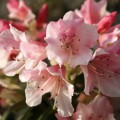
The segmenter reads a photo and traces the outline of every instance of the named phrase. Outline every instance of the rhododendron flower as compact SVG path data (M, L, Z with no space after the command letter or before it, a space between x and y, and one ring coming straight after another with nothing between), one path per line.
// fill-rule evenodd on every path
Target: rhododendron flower
M26 94L26 103L30 106L35 106L41 103L42 99L42 96L46 93L51 93L51 98L54 98L55 102L54 103L54 107L55 105L58 109L57 110L59 115L67 117L67 116L71 116L73 112L73 108L71 102L71 98L73 95L73 85L72 85L65 80L65 69L66 68L62 67L60 69L58 65L49 67L47 68L46 64L45 63L41 61L38 65L38 66L33 69L25 70L23 72L20 76L20 80L24 82L28 82L25 92Z
M0 35L0 47L8 51L15 49L18 49L19 47L19 41L20 43L19 38L18 33L20 36L21 32L20 31L16 31L18 30L16 29L10 25L10 29L3 31Z
M19 52L20 51L16 50L7 51L3 49L0 49L0 68L2 68L2 69L6 67L8 62L15 59L16 55L17 56Z
M85 22L89 24L96 24L105 16L109 14L106 10L107 2L107 0L102 0L98 2L97 2L94 0L86 0L84 4L82 5L81 10L77 10L77 8L75 11L79 16L84 18Z
M116 27L117 28L113 29L113 31L105 33L100 35L98 40L99 42L99 46L102 48L106 51L110 53L111 54L116 54L120 55L120 29Z
M115 120L114 118L113 111L112 107L108 99L104 96L99 95L95 97L93 101L92 101L87 105L80 103L78 104L77 109L75 113L75 114L76 119L74 120L80 120L78 119L83 120L89 120L87 119L94 120Z
M9 0L7 4L7 8L8 8L10 14L9 15L10 18L12 18L25 22L23 23L27 25L29 21L30 21L35 18L35 16L30 9L24 2L25 1L21 0L19 2L16 0Z
M57 116L58 120L115 120L113 113L113 110L111 105L109 101L105 96L97 95L94 99L94 100L90 102L90 103L86 105L82 103L80 103L78 104L76 112L73 114L73 118L64 118L58 115Z
M89 92L93 90L94 87L97 87L104 95L114 97L119 97L120 95L120 90L119 92L120 84L120 66L119 68L120 60L120 56L118 55L113 54L109 54L109 53L99 48L98 48L95 53L93 58L89 63L87 66L81 66L82 69L85 77L85 93L88 94L89 94Z
M16 33L14 33L15 38L16 37L19 37L20 42L19 45L19 52L17 56L12 60L8 62L7 66L5 67L3 71L4 71L4 73L8 76L14 76L14 75L22 72L24 70L22 69L27 69L32 68L36 66L40 60L42 60L46 58L46 54L45 45L41 43L36 41L32 41L29 36L28 36L24 33L23 32L19 35L21 36L17 35L20 33L16 31Z
M10 25L10 30L6 30L2 32L1 31L0 38L0 50L1 48L0 57L1 55L0 60L1 58L0 63L0 65L3 65L1 66L0 67L2 68L5 67L7 63L9 60L13 60L16 55L18 54L19 50L18 51L20 42L19 39L18 35L19 34L20 36L21 32L16 30L15 28ZM3 62L4 64L1 63ZM18 31L18 34L17 33Z
M4 74L8 76L13 76L17 74L21 73L24 68L25 64L25 61L23 56L20 52L14 59L7 62L7 64L3 70Z
M10 25L10 30L6 30L2 32L0 36L0 40L1 52L0 51L1 56L0 59L1 59L0 63L0 67L3 68L4 68L4 74L8 75L9 76L14 76L14 75L19 73L25 68L27 69L33 67L33 66L35 67L39 61L40 60L42 60L46 58L46 54L45 45L43 43L32 41L29 37L25 35L25 33L18 30Z
M44 43L31 40L30 37L25 34L22 34L20 37L21 41L20 46L20 50L23 54L25 58L29 58L33 60L39 59L42 60L46 58L46 49L45 48L46 44L44 44Z
M95 27L84 23L83 19L79 18L74 12L70 11L71 12L66 13L64 17L58 21L56 22L50 22L47 27L46 34L46 38L45 38L48 44L46 48L47 50L47 55L49 60L55 60L60 65L67 64L71 67L74 67L81 64L84 65L88 64L88 63L91 58L93 52L92 52L91 48L94 47L95 44L98 37L98 35Z

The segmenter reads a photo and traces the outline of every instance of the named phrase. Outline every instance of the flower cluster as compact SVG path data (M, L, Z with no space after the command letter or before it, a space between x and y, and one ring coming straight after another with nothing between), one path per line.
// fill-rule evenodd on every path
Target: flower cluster
M111 13L106 10L107 2L106 0L102 0L96 3L95 0L86 0L82 6L80 10L76 10L67 12L62 19L57 20L59 21L46 23L47 17L47 6L45 3L42 7L39 13L37 19L32 12L30 8L25 4L23 0L18 1L16 0L9 0L7 7L9 11L9 17L13 19L17 20L17 22L1 20L0 37L0 67L5 75L9 76L13 76L19 73L19 78L21 82L25 82L27 83L25 91L26 103L30 106L36 106L42 102L42 96L47 93L51 93L51 99L54 99L54 108L57 108L57 112L56 117L60 120L115 120L112 107L107 97L120 97L120 65L119 67L120 59L120 25L113 25L116 19L117 12L113 12ZM90 101L86 104L79 102L75 113L74 108L72 104L72 98L75 92L74 91L75 87L74 82L77 76L82 74L84 75L84 84L85 82L84 93L87 95L91 95L92 92L97 92L96 97ZM70 74L72 70L72 75Z

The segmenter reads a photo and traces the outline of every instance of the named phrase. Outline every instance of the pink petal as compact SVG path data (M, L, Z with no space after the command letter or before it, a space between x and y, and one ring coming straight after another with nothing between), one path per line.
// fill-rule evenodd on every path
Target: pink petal
M90 67L88 67L89 69L88 74L90 75L89 78L89 79L93 79L94 80L96 85L101 92L105 95L113 97L118 97L120 96L119 87L120 89L119 79L120 75L119 72L120 74L120 69L119 64L120 58L119 56L106 54L107 55L100 55L96 57L96 58L92 60L88 66ZM87 80L88 82L90 81L88 80Z
M71 99L73 95L73 85L71 85L71 84L66 82L61 88L61 89L58 96L58 105L57 103L58 110L57 110L59 115L62 116L67 117L72 116L74 109L71 103Z
M22 82L26 82L34 80L37 80L41 77L38 76L39 72L38 70L23 70L21 74L19 76L20 81Z
M54 85L54 83L52 79L51 78L44 81L41 82L40 80L41 83L39 87L39 80L38 82L36 81L30 82L29 85L28 83L25 91L26 95L26 102L29 106L33 107L31 106L36 106L41 103L42 97L44 94L49 92L53 89Z
M71 118L63 117L58 114L55 114L55 116L56 116L58 120L71 120Z
M0 68L2 69L6 66L9 59L9 53L3 49L0 49Z
M25 69L27 70L30 69L34 69L32 68L36 67L37 63L38 65L38 60L34 60L29 58L27 59L26 60L25 65Z
M43 46L38 42L34 42L30 41L32 42L21 42L20 44L20 48L26 59L27 58L34 59L38 59L42 60L46 58L46 51L44 46Z
M63 20L69 20L67 21L72 20L78 21L77 20L81 22L85 21L82 19L80 19L80 17L72 11L70 11L68 12L64 15Z
M108 14L107 10L106 12L107 0L103 0L99 2L95 2L95 0L86 0L81 9L80 12L83 17L87 23L91 24L98 23L100 20L102 18Z
M8 63L4 69L3 71L5 75L9 76L13 76L20 73L23 69L25 63L23 62L25 61L12 61L8 62Z
M20 41L19 38L22 33L22 32L18 30L10 24L10 31L12 34L15 40L19 42Z
M12 18L22 21L24 21L24 24L26 24L31 20L35 18L35 16L30 9L25 3L23 0L18 1L20 2L15 1L15 5L13 1L9 1L7 5L7 7L10 13L9 12L9 17Z
M95 84L94 81L94 80L91 75L88 71L88 70L87 66L83 66L82 64L81 68L84 74L85 80L85 86L84 91L88 96L90 91L91 92L93 89L95 85L93 84Z
M68 62L69 54L68 55L66 51L62 49L58 46L55 44L53 42L51 46L49 45L46 47L48 59L50 60L54 60L55 58L56 62L60 63L58 64L61 65L67 62ZM52 47L53 46L55 47ZM54 51L54 52L53 53L53 51ZM59 56L58 57L58 55L59 55Z
M116 28L116 29L113 30L115 31L108 33L106 33L102 35L100 35L99 39L99 43L100 47L101 47L106 51L113 54L119 54L120 52L120 47L119 49L120 41L119 39L120 29Z
M72 55L70 59L70 61L68 61L68 62L70 66L70 67L74 67L78 65L87 65L90 60L91 60L92 54L93 53L89 48L85 47L81 47L81 52L80 49L76 55Z
M27 69L22 71L22 72L19 76L20 80L23 82L36 81L38 80L38 82L41 78L41 76L44 76L44 73L47 78L46 79L48 78L49 74L47 76L45 71L45 73L41 72L46 69L47 65L45 62L41 61L37 64L37 67L36 65L33 69L33 67L29 67L29 69L27 66ZM27 62L28 64L31 62L27 61L26 61L25 65Z
M95 46L96 42L97 38L98 40L98 35L97 30L95 26L86 24L82 24L78 30L79 30L78 33L78 34L80 37L80 41L81 47L83 45L88 47L91 48Z
M59 28L60 26L59 25L60 23L59 21L62 21L60 20L57 22L57 25L56 25L56 22L51 22L47 26L46 32L47 34L46 34L46 39L52 36L55 38L57 37L57 34L56 33L58 33L60 31ZM58 30L59 30L59 31ZM56 32L55 32L56 31Z
M2 48L8 51L15 49L18 49L19 47L19 42L16 41L13 36L9 30L7 30L3 31L0 35L0 44L1 48Z
M7 7L8 11L11 12L15 10L15 7L17 9L19 5L18 1L16 0L8 0Z
M111 106L109 101L106 97L99 95L97 95L90 103L86 105L82 103L79 103L77 107L77 109L75 113L75 116L77 120L81 115L81 117L83 120L87 120L91 118L94 120L102 119L107 120L115 120L113 116L113 111L112 106Z

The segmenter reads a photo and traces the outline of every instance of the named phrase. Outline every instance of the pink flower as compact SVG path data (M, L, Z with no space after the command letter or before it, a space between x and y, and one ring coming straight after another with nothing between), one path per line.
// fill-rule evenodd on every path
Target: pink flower
M80 103L78 104L76 112L74 113L72 117L67 118L60 116L57 114L56 115L57 119L60 120L115 120L114 118L113 111L112 107L109 101L105 96L97 95L90 103L86 105L82 103Z
M89 92L93 90L94 87L97 87L104 95L112 97L119 97L120 95L120 90L119 92L120 84L120 65L119 67L120 56L115 54L110 54L102 49L98 48L95 52L95 53L92 60L91 60L87 66L81 66L83 72L85 77L85 93L88 94L89 94Z
M60 65L67 64L72 67L74 67L81 64L83 65L88 64L89 60L91 59L92 53L93 53L91 49L95 44L98 37L98 35L95 27L84 23L83 19L79 18L74 12L70 11L71 12L66 13L64 17L63 18L56 22L50 22L47 27L45 40L46 40L48 44L46 48L47 50L47 55L49 60L54 60Z
M19 49L18 51L20 42L19 40L18 33L20 36L21 32L16 30L15 28L10 25L10 31L9 29L2 32L1 31L0 38L0 50L1 48L0 52L1 50L0 55L0 68L4 68L8 62L9 60L13 60L14 58L15 57L16 57L19 52Z
M14 59L12 59L8 62L6 67L5 67L3 71L4 71L4 73L8 76L14 76L15 74L19 74L25 69L30 69L34 67L36 67L40 60L44 60L46 57L46 52L45 45L41 43L36 41L32 41L29 36L28 36L24 33L22 32L20 35L19 32L12 31L15 38L16 40L18 36L20 41L18 51L19 51L17 55L16 55Z
M25 67L25 61L23 55L20 53L18 53L16 57L12 60L8 61L6 66L4 67L3 71L6 76L15 76L16 74L20 74L23 70Z
M97 2L94 0L86 0L84 4L82 6L80 12L79 10L75 10L75 11L79 16L84 18L85 22L89 24L95 24L99 22L103 17L109 14L106 10L107 2L107 0L102 0L98 2Z
M23 72L20 76L20 80L24 82L28 82L25 92L26 94L26 103L30 106L35 106L41 103L43 95L50 92L51 94L51 99L52 97L55 101L53 106L58 108L57 110L59 115L67 117L67 116L71 116L73 112L73 108L71 102L71 98L73 95L73 85L72 85L65 80L65 75L64 77L65 72L65 68L63 67L59 68L59 66L58 65L49 67L47 68L46 64L42 62L40 62L36 68L23 71Z
M19 47L19 41L20 43L19 39L18 35L17 36L16 29L14 27L10 26L10 31L9 29L4 31L0 34L0 47L8 51L15 49L18 49ZM18 34L21 34L21 33L22 32L18 31L17 30Z
M5 75L10 76L14 76L14 75L19 73L22 72L23 69L27 69L32 68L36 66L40 60L42 60L46 58L46 51L45 47L46 45L42 43L35 41L33 41L29 38L31 37L26 36L25 33L18 30L12 26L10 24L10 29L3 31L0 35L0 68L4 68L3 71Z
M24 2L25 1L21 0L19 2L16 0L9 0L7 4L7 7L10 14L9 15L10 18L13 18L24 22L24 24L26 24L30 21L35 18L35 16L30 9Z
M110 53L111 54L116 54L120 55L120 29L116 27L113 29L114 30L100 35L99 38L99 46L105 50L106 51Z
M113 111L112 107L108 99L104 96L99 95L95 97L93 101L91 101L88 105L82 104L84 103L79 103L77 107L77 109L74 115L75 116L75 120L115 120L114 118Z
M45 47L46 45L44 43L31 40L31 38L25 34L23 33L20 37L21 41L20 46L20 50L23 54L25 58L29 58L33 60L40 59L38 60L42 60L46 58L46 51Z

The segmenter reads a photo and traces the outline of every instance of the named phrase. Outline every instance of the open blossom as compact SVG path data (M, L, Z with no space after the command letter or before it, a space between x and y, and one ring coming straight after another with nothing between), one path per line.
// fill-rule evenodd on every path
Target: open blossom
M20 45L20 50L23 54L25 58L29 58L33 60L39 59L42 60L46 58L46 52L45 48L46 44L44 44L44 43L31 40L31 38L25 34L23 33L20 37L21 40Z
M64 17L58 21L56 22L50 22L47 27L45 40L46 40L48 44L46 48L47 50L47 55L49 60L54 60L60 65L67 64L72 67L74 67L81 64L84 65L88 64L89 60L91 59L92 53L93 53L91 49L96 43L98 36L96 29L94 26L90 25L84 23L83 19L79 18L74 12L70 11L71 12L66 13Z
M56 116L58 119L59 120L115 120L113 113L113 110L111 105L109 101L105 96L97 95L94 99L94 100L90 102L90 103L86 105L82 103L80 103L78 104L76 112L74 113L72 118L64 118L58 115Z
M20 42L18 35L19 34L20 36L21 32L14 29L15 28L10 25L10 29L4 30L6 31L1 32L0 37L0 60L1 58L0 63L0 68L4 68L9 60L13 60L17 55L19 53L19 49L18 51ZM18 32L18 34L15 33Z
M89 24L96 24L105 16L109 14L106 10L107 4L107 0L102 0L98 2L97 2L94 0L86 0L83 5L82 4L81 10L77 10L77 8L75 11L79 16L84 18L85 22Z
M120 28L115 27L112 31L109 32L109 31L106 33L100 35L98 40L99 44L99 47L103 48L103 49L111 54L116 54L120 55Z
M78 104L77 109L75 113L75 117L76 119L74 120L90 120L88 119L93 120L115 120L114 118L113 111L112 107L108 99L104 96L99 95L95 97L93 101L92 101L87 105L80 103Z
M9 61L3 71L4 71L4 73L8 76L14 76L14 75L22 72L24 68L25 69L29 69L32 68L36 66L40 60L44 60L46 58L46 54L45 45L41 43L36 41L32 41L29 36L28 36L23 32L19 35L19 32L16 31L16 33L13 31L14 33L13 33L15 37L16 37L19 37L20 42L19 45L18 51L19 51L17 55L13 58L15 59L9 60ZM16 35L14 34L18 34L18 36L17 35L15 36Z
M97 87L104 95L114 97L119 97L120 95L120 90L119 92L120 84L120 65L119 67L120 61L120 57L119 55L111 54L110 54L102 49L98 48L95 53L95 54L93 58L89 63L87 66L81 66L82 69L85 77L85 93L88 94L89 94L89 92L93 90L94 87Z
M21 70L24 63L24 61L22 61L18 62L17 59L17 58L21 58L20 49L19 51L20 42L20 38L19 36L23 33L12 26L10 24L10 29L6 30L1 33L0 40L1 54L2 58L1 56L0 59L2 59L0 63L2 69L3 68L4 68L3 73L4 71L4 74L12 76L15 75L14 72L17 68L17 70ZM4 57L3 55L4 52ZM3 62L4 64L1 63ZM10 75L9 73L10 71Z
M9 0L7 4L7 6L9 13L9 17L12 18L25 22L23 23L26 24L30 21L35 18L35 16L32 12L30 8L27 6L23 0L20 0L19 2L16 0Z
M54 105L55 106L59 109L57 109L59 115L67 117L72 115L73 111L73 108L71 102L71 98L73 95L73 85L72 85L65 80L65 69L66 68L62 67L60 69L58 65L49 67L47 68L46 64L44 62L40 62L37 67L33 69L25 70L23 72L20 76L20 80L28 83L25 91L26 95L26 103L30 106L35 106L41 103L43 95L50 92L51 94L51 98L53 98L55 100Z
M42 43L36 41L32 41L25 33L18 30L11 25L10 24L10 29L6 30L2 32L1 31L0 38L0 68L4 68L3 71L7 76L15 76L13 75L20 73L23 69L27 68L26 69L33 67L32 68L36 66L40 59L41 60L42 60L46 58L46 51L45 47L46 45Z

